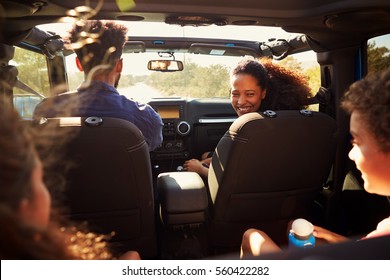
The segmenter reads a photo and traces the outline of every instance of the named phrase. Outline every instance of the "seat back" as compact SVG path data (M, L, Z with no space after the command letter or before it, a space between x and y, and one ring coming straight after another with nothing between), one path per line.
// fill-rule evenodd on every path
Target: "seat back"
M134 124L121 119L92 117L86 118L75 117L77 118L58 118L48 119L54 126L58 133L72 134L71 139L62 148L66 156L64 160L69 160L71 167L66 175L65 204L69 210L69 217L74 220L87 221L90 229L103 234L115 233L112 239L112 243L118 251L137 250L143 258L151 258L157 255L157 243L156 238L153 187L150 158L148 147L139 129Z
M318 195L329 175L335 153L336 133L336 125L333 119L323 113L304 111L265 111L269 114L252 113L246 114L236 120L217 145L210 168L208 181L211 201L213 205L211 211L211 222L214 246L229 247L238 250L243 232L251 226L266 231L279 245L284 245L287 241L287 225L290 220L298 217L307 218L316 195Z

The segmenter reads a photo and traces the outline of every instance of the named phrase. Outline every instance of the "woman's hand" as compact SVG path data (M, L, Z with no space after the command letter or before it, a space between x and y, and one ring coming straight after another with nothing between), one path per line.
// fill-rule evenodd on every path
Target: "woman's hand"
M189 159L191 160L187 160L183 165L184 172L185 171L190 171L195 172L202 176L207 177L208 175L208 167L205 166L206 164L196 159Z

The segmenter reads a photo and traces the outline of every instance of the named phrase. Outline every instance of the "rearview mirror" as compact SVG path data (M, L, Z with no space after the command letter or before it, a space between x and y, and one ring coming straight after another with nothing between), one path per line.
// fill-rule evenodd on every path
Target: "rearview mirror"
M181 71L183 70L183 65L182 61L174 60L150 60L147 67L149 70L154 71L168 72Z

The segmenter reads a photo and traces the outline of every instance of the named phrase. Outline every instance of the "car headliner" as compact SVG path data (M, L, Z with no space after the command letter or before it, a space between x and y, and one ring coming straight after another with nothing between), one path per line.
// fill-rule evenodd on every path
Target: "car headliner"
M0 4L0 14L2 34L0 42L13 43L18 41L21 32L26 32L34 26L45 23L54 22L68 14L78 14L78 18L96 14L94 18L136 21L170 22L182 25L201 25L204 21L218 25L245 25L276 26L281 27L286 31L306 34L315 44L315 51L325 51L331 49L350 46L370 37L388 33L390 29L390 1L386 0L318 0L314 1L300 0L265 0L261 1L245 0L238 1L228 0L179 0L152 0L132 1L108 0L102 1L96 0L87 1L96 10L89 12L85 9L80 9L80 5L85 5L86 1L72 0L55 0L45 1L19 0L13 1L3 0ZM187 16L187 23L180 20Z

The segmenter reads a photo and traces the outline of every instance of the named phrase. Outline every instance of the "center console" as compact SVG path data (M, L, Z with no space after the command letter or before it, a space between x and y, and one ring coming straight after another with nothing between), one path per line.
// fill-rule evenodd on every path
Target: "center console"
M162 100L151 100L149 103L162 118L164 125L162 133L163 133L163 141L161 145L151 153L151 159L153 164L157 163L161 164L162 161L169 160L177 160L182 162L189 158L190 154L188 150L188 141L191 130L191 126L185 119L185 108L186 102L181 99L166 99Z

